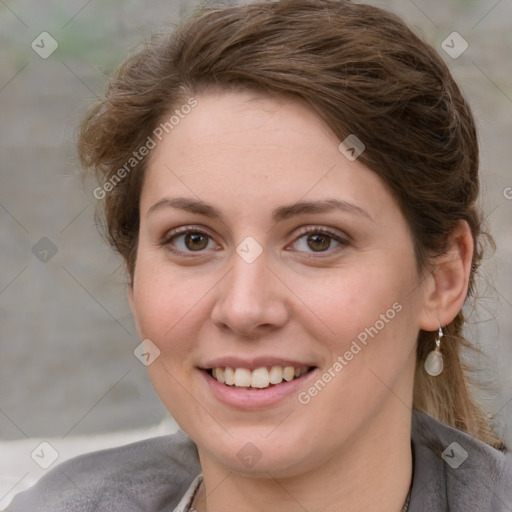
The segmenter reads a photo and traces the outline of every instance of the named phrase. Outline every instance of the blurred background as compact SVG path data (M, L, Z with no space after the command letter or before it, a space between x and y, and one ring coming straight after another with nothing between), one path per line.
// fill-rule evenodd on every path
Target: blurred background
M63 438L154 426L167 415L153 390L144 366L132 353L139 343L126 299L126 280L120 260L114 256L98 234L94 221L95 199L81 187L74 143L77 124L91 101L102 94L106 76L153 31L169 28L199 2L183 0L101 0L37 1L23 0L0 0L0 219L1 248L0 281L0 441L11 441L38 438ZM480 133L482 161L482 202L498 247L494 256L486 260L479 283L478 311L473 311L474 304L467 304L470 323L467 334L486 354L476 362L485 370L478 376L494 385L493 393L482 394L483 403L497 419L499 432L509 437L512 419L512 123L512 0L404 0L366 2L395 11L439 51L458 81L474 111Z

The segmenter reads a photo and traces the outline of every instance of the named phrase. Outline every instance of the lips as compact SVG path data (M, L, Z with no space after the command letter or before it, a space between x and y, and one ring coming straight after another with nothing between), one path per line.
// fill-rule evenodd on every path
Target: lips
M289 381L283 379L280 384L270 384L266 388L240 387L220 382L212 376L213 369L210 370L198 368L198 372L203 376L203 381L210 393L205 391L204 397L211 396L218 402L235 409L247 411L257 411L276 406L288 400L292 400L296 399L301 390L308 386L318 378L319 369L315 366L311 366L306 373Z
M216 401L235 409L248 411L253 410L260 410L275 406L296 396L302 388L317 378L319 364L306 359L292 359L273 356L261 356L253 358L247 357L227 356L204 361L196 368L203 377L203 381L209 391L205 396L212 396Z

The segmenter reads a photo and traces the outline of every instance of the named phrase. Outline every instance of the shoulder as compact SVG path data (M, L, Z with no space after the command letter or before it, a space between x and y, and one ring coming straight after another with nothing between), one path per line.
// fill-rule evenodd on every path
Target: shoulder
M171 510L179 501L193 480L201 472L196 448L193 442L181 430L175 434L150 439L115 448L86 454L69 460L57 466L37 482L35 486L15 497L5 512L90 512L98 510L133 512Z
M414 474L411 501L411 510L449 510L453 512L472 510L486 510L490 512L512 511L512 453L508 450L501 451L466 433L444 424L425 414L415 410L413 414L412 433L412 442L414 450Z

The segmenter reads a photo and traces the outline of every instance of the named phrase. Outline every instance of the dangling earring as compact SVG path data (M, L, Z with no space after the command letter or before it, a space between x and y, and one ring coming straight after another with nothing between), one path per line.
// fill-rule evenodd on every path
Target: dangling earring
M437 376L441 374L443 370L443 357L440 351L440 347L441 339L443 336L443 332L441 326L439 328L438 335L436 341L436 348L429 353L425 361L424 366L425 370L429 375L433 376Z

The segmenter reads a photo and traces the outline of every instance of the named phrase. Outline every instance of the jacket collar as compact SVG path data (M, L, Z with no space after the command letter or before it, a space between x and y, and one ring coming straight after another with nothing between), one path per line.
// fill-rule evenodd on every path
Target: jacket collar
M471 510L485 510L491 512L512 512L512 470L511 455L509 451L502 452L467 434L442 423L415 409L413 413L412 430L412 443L414 458L414 472L410 506L409 510L416 512L435 512L439 511L464 512Z

